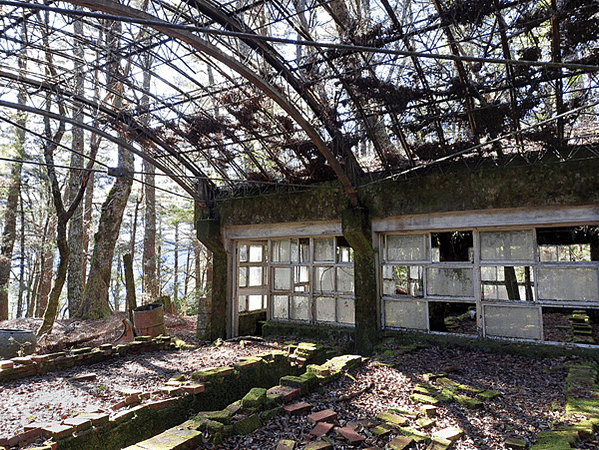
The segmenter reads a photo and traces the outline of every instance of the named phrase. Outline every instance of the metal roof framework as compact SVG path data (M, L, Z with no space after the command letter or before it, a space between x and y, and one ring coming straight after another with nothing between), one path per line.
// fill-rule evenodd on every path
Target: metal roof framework
M358 185L387 176L404 176L436 163L476 166L480 161L492 159L501 165L517 160L538 164L546 153L575 158L577 145L593 149L599 138L597 119L599 55L599 2L595 0L397 0L237 0L219 3L208 0L128 0L80 0L32 2L0 0L0 119L9 124L17 111L82 128L148 159L199 202L211 204L216 197L280 186L308 186L334 180L356 206ZM39 137L39 120L27 120L25 127ZM64 102L68 115L60 116L57 103ZM599 157L594 149L584 157ZM144 85L144 73L151 77Z

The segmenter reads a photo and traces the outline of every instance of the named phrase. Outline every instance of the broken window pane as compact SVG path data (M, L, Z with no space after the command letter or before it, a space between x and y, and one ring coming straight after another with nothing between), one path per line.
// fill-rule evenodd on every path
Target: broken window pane
M463 334L478 334L476 316L476 303L454 302L428 302L429 320L429 330L434 331Z
M534 301L534 285L533 272L531 266L482 266L481 271L482 297L485 300L511 300Z
M335 240L332 236L331 238L314 238L314 261L328 261L333 262L335 259Z
M248 311L254 311L259 310L263 308L263 296L261 295L249 295L248 298Z
M540 267L537 269L538 279L538 294L540 299L547 300L590 301L599 301L598 277L596 268L586 268Z
M239 248L239 261L242 262L248 262L248 246L246 245L240 245Z
M288 296L284 295L274 295L273 298L273 317L276 319L289 319L289 313Z
M534 247L533 234L532 230L524 230L521 231L480 232L481 248L481 259L490 261L499 260L511 261L512 260L534 260Z
M587 308L582 309L546 307L542 307L543 334L544 341L560 342L571 342L579 344L585 344L594 345L599 343L599 310Z
M250 266L249 269L249 286L253 287L258 286L262 286L263 284L263 270L262 266Z
M239 284L238 282L239 287L247 287L248 285L247 277L248 267L244 266L240 267L239 268Z
M537 243L539 246L539 257L541 262L586 262L599 260L599 228L596 226L579 226L575 227L537 228Z
M274 279L273 282L275 290L291 290L292 280L292 269L289 267L282 268L276 267L278 268L274 268L273 275Z
M301 296L295 295L291 297L290 319L295 320L302 320L306 321L310 319L309 308L309 298L306 296Z
M422 301L417 301L413 302L409 301L385 301L385 326L388 327L414 329L425 330L428 328L427 319L427 313L426 302Z
M508 307L484 305L485 325L485 331L487 336L505 337L540 340L541 336L539 308L530 308Z
M318 292L332 292L335 290L334 279L335 268L330 266L325 267L315 267L315 290Z
M383 266L383 295L406 295L414 297L423 297L423 266Z
M354 272L353 267L337 267L337 292L350 293L354 293Z
M316 298L316 320L323 322L336 322L336 313L335 298L321 296Z
M349 245L349 244L344 237L341 236L336 238L337 244L337 262L343 262L347 263L349 262L353 262L353 249Z
M298 239L291 239L290 243L291 253L291 262L297 262L302 263L309 262L310 257L309 254L309 238L300 238Z
M290 262L290 239L284 239L282 240L273 240L271 244L273 262Z
M309 267L305 266L294 266L294 292L309 292Z
M251 245L249 248L249 262L262 262L263 260L263 246L261 245Z
M390 235L386 236L386 261L425 261L429 259L428 250L428 235L424 234L417 235Z
M431 239L432 249L431 256L433 262L456 262L460 261L465 262L473 262L473 238L472 231L455 231L453 232L444 232L431 234Z
M346 298L337 298L337 320L339 323L350 324L355 324L355 312L354 299Z
M473 270L470 268L427 268L427 294L434 296L465 297L474 297L473 280Z
M240 295L238 298L238 311L241 312L246 312L248 309L248 296L244 295Z

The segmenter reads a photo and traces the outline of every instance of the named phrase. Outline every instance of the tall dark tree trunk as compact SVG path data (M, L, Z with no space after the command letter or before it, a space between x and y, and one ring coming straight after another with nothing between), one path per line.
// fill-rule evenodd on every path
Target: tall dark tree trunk
M81 306L85 278L83 273L84 265L83 239L84 231L83 204L80 204L71 218L68 231L68 243L70 250L68 265L67 292L69 314L71 318ZM84 130L75 125L72 130L71 156L69 180L69 191L68 203L72 202L77 193L82 173L83 166L84 142ZM79 19L75 19L73 23L73 53L75 57L75 92L81 96L84 91L84 50L80 38L83 34L83 22ZM73 117L76 122L83 122L83 116L80 104L75 103L73 107Z
M94 236L94 246L89 274L85 288L82 305L77 315L85 319L93 319L106 317L110 315L109 294L110 279L115 248L119 234L124 212L132 188L133 156L123 145L118 147L118 160L119 172L124 176L117 176L113 185L102 207L98 230ZM122 105L122 94L124 74L120 66L120 57L118 52L121 30L121 22L113 21L106 33L108 91L114 94L113 107L118 111ZM125 141L127 137L120 136Z

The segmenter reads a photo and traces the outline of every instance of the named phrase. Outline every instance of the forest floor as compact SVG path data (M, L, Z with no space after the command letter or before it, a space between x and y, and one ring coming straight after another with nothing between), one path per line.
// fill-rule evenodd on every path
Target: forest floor
M481 409L469 409L456 402L438 405L435 428L460 427L466 434L452 447L457 450L504 449L506 439L512 437L534 442L538 433L577 418L564 418L566 366L569 358L534 359L506 354L500 355L434 347L429 347L389 358L377 355L348 375L301 399L314 405L314 411L329 408L337 412L339 425L373 417L380 412L393 408L415 411L421 406L408 399L416 385L425 381L424 374L451 369L450 379L473 387L498 391L501 396ZM165 320L169 334L197 347L189 350L153 352L129 355L106 362L0 383L0 437L10 437L22 432L25 425L34 422L56 422L84 411L99 411L112 412L111 407L121 401L123 389L136 389L152 393L153 398L161 398L158 390L172 375L189 373L203 368L229 365L247 356L285 347L281 340L225 342L219 347L195 341L195 318L166 315ZM41 341L43 351L57 351L72 347L92 346L115 341L122 329L122 315L116 314L110 318L93 322L58 321L52 334ZM296 448L301 449L309 439L312 426L304 416L279 416L250 435L233 437L217 447L206 444L201 448L274 450L281 439L292 439L300 443ZM39 319L21 319L17 321L0 322L0 328L36 329ZM383 448L389 438L371 438L363 445L355 448ZM85 382L75 381L73 376L93 373L93 379ZM599 441L586 441L584 449L599 449ZM412 449L425 449L425 444L413 444ZM336 442L334 449L350 448ZM347 393L358 393L346 401Z

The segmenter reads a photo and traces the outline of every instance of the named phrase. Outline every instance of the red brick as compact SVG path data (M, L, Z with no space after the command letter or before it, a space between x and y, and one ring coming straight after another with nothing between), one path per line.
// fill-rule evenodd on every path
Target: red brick
M97 376L95 373L91 373L87 374L82 374L74 376L70 379L73 381L80 381L78 382L87 381L91 381L96 380Z
M64 425L72 426L75 431L79 432L91 428L92 424L91 419L82 417L71 417L73 418L68 418L63 421Z
M189 384L191 385L187 385L181 386L181 388L184 392L188 394L195 395L204 392L205 386L204 384Z
M315 436L324 436L328 433L333 429L334 425L330 423L324 422L319 422L310 432L309 434Z
M0 362L0 369L10 369L14 367L14 362L9 360L3 360L1 361Z
M135 411L131 410L128 410L117 413L111 419L111 421L117 423L121 423L130 420L135 415Z
M50 359L50 355L32 355L31 358L34 362L44 362Z
M267 395L279 395L286 401L290 401L297 397L301 394L301 390L299 389L287 386L276 386L271 388L267 391Z
M288 415L297 415L305 413L309 411L312 407L312 405L308 403L304 402L296 402L296 403L289 405L284 406L284 409Z
M135 395L130 395L125 398L125 403L126 405L130 405L138 403L141 401L140 395L138 394L133 394Z
M329 409L324 409L326 410L319 411L309 415L308 418L309 421L314 424L321 422L331 422L337 420L337 413Z
M110 407L113 411L117 411L116 410L121 408L125 406L125 401L121 401L115 404Z
M160 388L160 393L165 394L171 396L179 395L183 392L182 388L179 386L164 386Z
M24 426L24 430L27 431L35 429L40 429L47 426L51 425L54 423L46 422L33 422Z
M34 429L30 429L7 440L6 447L23 447L29 445L33 443L42 437L42 431L39 427Z
M55 440L59 440L68 436L72 435L73 431L73 427L66 425L53 425L42 428L42 434L46 439L52 438Z
M365 440L366 438L349 427L344 427L342 428L336 428L335 431L341 436L348 441L349 445L354 445L359 443Z
M170 398L170 399L161 400L149 402L147 404L148 407L153 410L160 409L165 407L172 403L177 401L178 400L174 398Z

